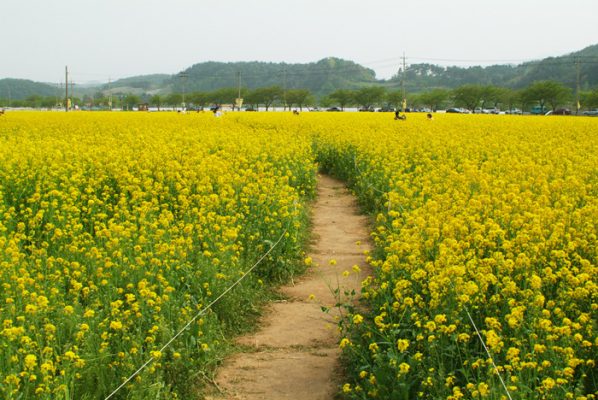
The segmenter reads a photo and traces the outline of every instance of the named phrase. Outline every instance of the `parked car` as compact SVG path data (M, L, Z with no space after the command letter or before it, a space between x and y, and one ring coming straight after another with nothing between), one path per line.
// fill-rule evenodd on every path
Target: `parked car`
M546 114L547 110L546 107L537 105L538 106L534 106L530 111L531 114L536 115L542 115Z
M249 112L254 112L258 110L250 106L248 107L247 107L243 110Z
M583 112L583 115L588 116L598 116L598 109L594 109L596 110L591 110Z
M372 107L370 106L368 107L360 107L358 110L358 111L363 112L372 112L376 110Z
M491 109L483 109L482 112L484 114L498 114L500 112L497 108L493 108Z
M505 112L506 114L510 114L515 115L515 114L520 115L522 114L522 112L521 110L517 108L512 108L514 109L506 110Z
M470 113L470 111L466 109L460 108L450 108L446 110L446 113Z
M326 111L333 112L338 112L343 111L338 107L331 107L326 110Z
M384 106L377 110L379 112L393 112L395 111L394 107L388 106Z
M571 115L571 111L568 109L564 108L560 108L553 111L552 110L547 112L545 115Z

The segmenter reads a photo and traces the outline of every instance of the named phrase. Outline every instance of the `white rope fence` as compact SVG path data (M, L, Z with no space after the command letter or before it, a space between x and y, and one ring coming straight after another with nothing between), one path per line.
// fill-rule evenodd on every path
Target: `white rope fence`
M170 346L171 344L201 316L206 313L209 309L240 283L263 261L282 240L287 233L292 219L289 223L276 242L272 244L269 250L265 253L238 279L225 290L216 298L204 308L201 310L190 320L165 344L159 350L160 353ZM152 356L112 392L103 400L107 400L111 398L136 376L156 359ZM297 202L295 200L294 205L294 209L296 209Z
M482 345L492 364L495 371L498 376L501 383L506 393L509 400L513 400L504 380L503 379L497 366L494 361L494 359L486 345L482 337L480 332L477 327L466 305L463 305L464 310L465 310L470 321Z

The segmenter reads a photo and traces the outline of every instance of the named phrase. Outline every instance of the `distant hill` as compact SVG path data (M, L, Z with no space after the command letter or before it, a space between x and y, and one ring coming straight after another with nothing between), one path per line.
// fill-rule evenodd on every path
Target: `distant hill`
M282 87L308 89L317 95L327 94L339 88L356 88L377 84L374 71L353 62L336 58L326 58L314 63L298 64L255 62L237 62L233 63L207 62L194 65L183 72L187 78L182 78L177 75L172 77L170 81L171 91L182 92L184 83L186 91L208 91L224 87L237 87L240 73L241 85L250 89L276 85Z
M476 66L470 67L443 67L431 64L413 64L408 67L405 76L406 88L411 92L419 92L435 88L447 88L451 89L466 84L477 84L502 86L516 89L528 86L535 81L544 80L551 80L558 81L572 88L576 86L577 63L579 63L581 88L583 90L598 87L598 44L587 47L580 51L557 57L552 57L537 61L528 62L517 65L496 65L485 67ZM386 87L396 88L400 86L401 76L396 76L385 82Z
M55 96L59 96L62 92L60 88L55 85L31 81L32 80L14 79L8 78L6 79L0 79L0 98L16 100L23 100L34 95L46 97Z
M109 84L104 84L98 89L106 92L132 92L138 94L164 91L164 90L168 85L173 76L166 74L153 74L151 75L146 75L123 78Z
M388 89L399 89L402 76L396 76L387 80L377 80L374 71L351 61L330 57L311 63L299 64L260 62L205 62L196 64L176 75L160 74L136 76L118 80L109 84L75 86L76 96L91 95L99 91L116 94L133 93L139 95L164 94L175 92L209 91L225 87L237 87L240 73L241 86L249 89L276 85L282 87L308 89L317 96L326 95L338 89L354 89L366 86L382 86ZM462 67L453 66L447 67L423 63L409 65L404 76L406 88L411 94L437 88L451 89L466 84L497 85L516 89L525 87L537 80L554 80L575 89L578 66L582 91L598 87L598 44L566 55L514 65L502 65ZM34 94L45 96L63 95L58 86L18 79L1 79L0 84L0 98L24 99Z

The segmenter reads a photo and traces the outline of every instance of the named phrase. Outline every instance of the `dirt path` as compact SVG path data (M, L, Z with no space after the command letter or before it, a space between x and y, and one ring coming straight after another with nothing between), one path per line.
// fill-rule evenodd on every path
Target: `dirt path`
M355 199L346 189L343 183L324 175L319 177L318 198L313 209L312 222L313 226L311 250L309 255L313 261L313 267L294 285L281 288L288 301L271 304L261 321L262 327L257 333L242 337L237 341L247 350L230 357L219 370L215 381L221 392L207 399L262 400L297 399L332 400L340 383L339 366L338 333L334 310L327 314L322 312L321 306L331 307L337 302L332 291L339 286L341 292L354 289L359 293L360 283L368 273L363 252L369 249L367 218L359 215ZM357 264L362 272L357 272L352 268Z

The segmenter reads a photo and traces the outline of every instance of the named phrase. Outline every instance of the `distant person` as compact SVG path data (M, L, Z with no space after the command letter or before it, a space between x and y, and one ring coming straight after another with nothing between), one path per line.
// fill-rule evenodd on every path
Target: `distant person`
M394 120L406 120L406 116L404 115L400 115L400 113L398 109L395 111L395 115Z
M299 115L299 111L295 109L293 111L294 116L295 115Z
M427 119L430 120L434 119L433 118L432 114L430 113L427 114Z

